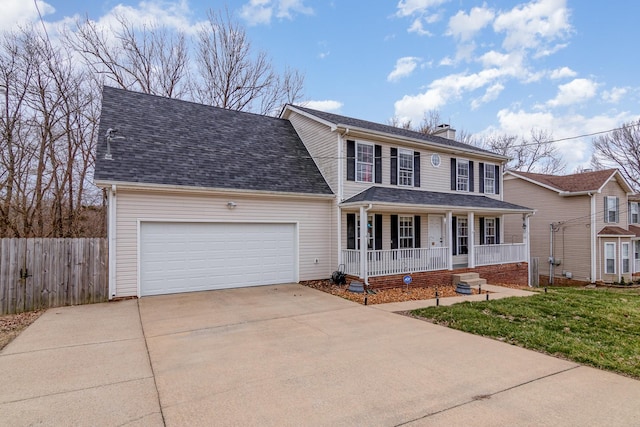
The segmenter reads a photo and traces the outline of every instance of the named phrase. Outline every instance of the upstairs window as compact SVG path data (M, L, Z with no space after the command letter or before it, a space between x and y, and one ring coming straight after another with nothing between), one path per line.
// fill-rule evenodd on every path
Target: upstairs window
M619 201L618 197L612 196L605 196L605 217L604 219L605 223L619 223Z
M489 164L484 166L484 192L487 194L494 194L495 192L496 168L492 165Z
M469 192L469 162L465 160L457 160L457 170L456 179L457 185L456 187L457 191L462 191Z
M414 168L414 153L412 150L400 149L398 151L398 184L404 186L413 186Z
M629 205L629 223L633 224L637 224L640 223L640 202L630 202Z
M356 143L356 181L361 182L373 182L374 168L374 146L369 144L360 143Z

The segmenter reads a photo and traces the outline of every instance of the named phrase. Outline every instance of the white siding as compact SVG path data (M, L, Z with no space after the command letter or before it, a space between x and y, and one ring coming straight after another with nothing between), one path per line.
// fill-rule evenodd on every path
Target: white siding
M306 199L287 197L265 196L196 194L162 191L131 191L118 188L117 192L116 297L136 296L138 292L138 221L145 220L236 222L286 222L298 224L299 272L299 280L309 280L329 277L337 262L337 252L332 216L334 200ZM227 207L227 201L234 201L237 205L233 210Z
M289 119L327 182L334 193L338 193L338 165L339 163L337 158L338 134L331 131L329 127L296 113L291 113Z

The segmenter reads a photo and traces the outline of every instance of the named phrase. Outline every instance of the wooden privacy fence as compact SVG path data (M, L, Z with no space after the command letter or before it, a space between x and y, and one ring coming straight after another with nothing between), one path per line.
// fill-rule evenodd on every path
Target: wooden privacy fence
M0 242L0 314L7 314L53 307L101 302L108 301L108 251L107 238L79 238L75 239L53 238L2 238Z

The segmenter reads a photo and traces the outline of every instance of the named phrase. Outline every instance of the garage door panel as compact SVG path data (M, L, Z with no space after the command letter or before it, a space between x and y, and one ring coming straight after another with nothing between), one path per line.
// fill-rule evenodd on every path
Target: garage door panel
M295 281L295 224L214 223L142 222L140 233L140 281L141 295L149 295L261 285Z

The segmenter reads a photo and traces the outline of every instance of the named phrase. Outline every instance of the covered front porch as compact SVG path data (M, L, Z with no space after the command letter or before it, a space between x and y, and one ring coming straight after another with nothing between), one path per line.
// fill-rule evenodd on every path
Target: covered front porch
M473 268L482 266L523 262L527 262L527 247L525 243L507 243L509 244L476 245L470 248L470 252L467 257L469 261L465 263L453 264L454 257L449 247L401 249L377 250L366 250L363 269L361 250L346 249L342 250L342 262L346 274L357 276L361 278L379 276L443 270L452 270L456 268Z
M523 263L528 263L529 253L529 219L533 210L484 196L461 194L447 194L410 190L388 189L379 187L344 202L340 205L341 231L340 263L346 274L360 279L368 284L368 278L440 271L465 270L480 268L485 272L492 266ZM522 234L505 236L503 227L505 215L516 215L522 219Z

